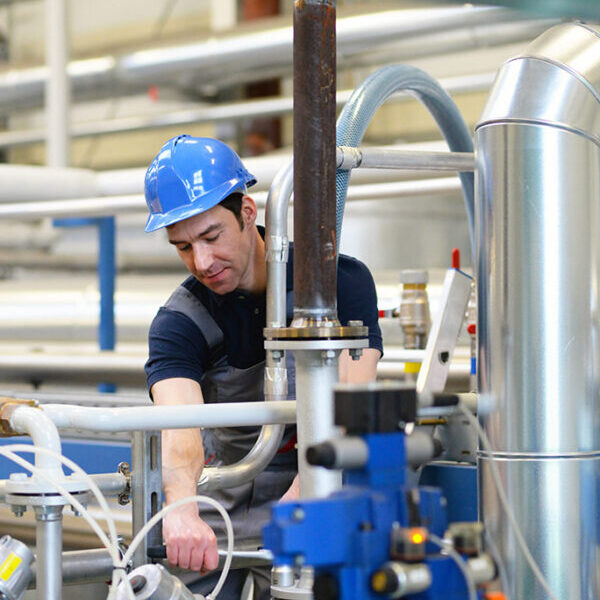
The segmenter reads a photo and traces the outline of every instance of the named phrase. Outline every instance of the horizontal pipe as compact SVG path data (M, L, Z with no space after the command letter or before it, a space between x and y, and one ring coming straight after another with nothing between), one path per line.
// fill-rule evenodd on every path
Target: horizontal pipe
M146 170L142 168L130 168L104 171L96 173L97 196L115 196L139 194L144 194L143 184ZM256 192L268 191L278 172L292 161L292 153L290 152L244 158L244 164L257 180L257 184L253 186L251 196L255 196ZM352 180L354 184L362 184L386 181L395 181L400 178L398 174L387 170L360 169L353 173ZM442 151L447 149L447 145L441 139L440 141L395 145L390 147L411 151L415 150ZM29 198L33 201L37 198Z
M95 172L87 169L63 168L54 168L38 166L18 165L0 165L0 203L8 202L15 203L35 199L40 201L81 197L98 195L98 190Z
M120 473L108 473L104 474L92 474L90 476L105 496L117 496L125 492L128 486L128 478L124 475Z
M50 403L71 404L79 406L85 405L98 406L150 406L151 402L147 394L109 394L97 392L70 391L52 392L29 391L25 392L4 389L0 389L0 396L17 397L25 397L29 400L34 400L40 403Z
M71 585L89 582L105 581L110 580L113 568L112 559L107 549L93 549L89 550L68 551L62 553L62 581L63 585ZM32 565L32 577L28 585L28 589L32 589L36 587L37 574L37 560Z
M122 355L112 352L87 353L83 355L71 354L32 353L0 354L0 381L11 382L47 382L94 383L105 380L109 373L111 381L123 385L144 386L146 381L143 368L146 356L138 355ZM70 401L78 404L84 401L125 405L141 405L149 403L148 399L141 395L135 396L123 395L81 394L28 392L27 397L44 402L66 403ZM424 357L424 350L408 350L395 346L386 346L384 355L378 366L379 375L396 378L404 375L404 363L408 362L421 363ZM461 376L470 369L469 356L464 352L457 351L451 366L451 373ZM9 391L4 395L13 395Z
M142 194L109 198L81 198L69 200L56 200L40 202L0 203L0 218L9 219L32 219L44 217L90 217L147 212L147 207ZM355 201L388 198L395 199L461 193L460 180L454 177L432 179L400 181L354 186L349 187L347 201ZM259 208L264 208L266 201L266 193L251 193Z
M17 353L0 355L0 381L11 382L17 381L36 382L68 381L76 383L105 381L108 376L111 382L117 384L145 385L144 363L145 359L141 356L120 356L107 352L86 355L68 354Z
M53 404L42 405L41 409L59 428L72 428L100 432L118 432L142 430L146 431L195 427L221 427L254 426L270 423L294 423L296 419L296 403L292 401L274 401L270 402L260 402L174 406L161 406L118 408L79 407L67 405Z
M111 134L136 132L151 129L181 126L196 124L226 122L291 114L293 110L293 97L272 97L262 99L220 104L215 106L208 105L197 108L188 108L158 115L147 115L124 117L110 120L78 122L71 124L70 138L96 137ZM449 94L456 94L489 91L495 77L493 72L442 78L438 81ZM11 148L40 143L45 140L45 129L12 130L0 133L0 148ZM354 90L342 90L337 92L336 101L337 108L342 109ZM395 94L387 103L401 103L413 100L411 96L404 94Z
M290 71L292 55L292 26L208 39L203 42L137 51L119 58L104 56L70 63L68 69L74 94L80 91L107 92L117 85L128 91L144 88L149 84L178 82L183 74L189 82L190 73L204 84L210 83L216 85L255 80L267 73L281 76ZM392 39L405 39L439 32L445 34L453 30L464 30L493 23L506 23L521 24L524 18L517 13L503 9L483 7L429 7L425 9L387 11L338 19L337 25L338 53L349 61L353 58L364 59L364 55L381 45L389 46ZM11 69L0 73L0 107L11 108L29 106L41 103L47 69L40 67L19 70ZM426 52L428 45L423 43L420 47L421 53ZM475 39L472 34L465 39Z
M475 168L475 159L473 153L461 152L430 152L410 151L387 148L355 148L343 146L337 146L337 168L341 170L349 170L359 168L373 168L424 171L447 171L472 172Z
M112 560L108 550L104 549L99 549L68 551L62 553L62 585L71 585L107 581L111 579L113 568ZM268 565L272 563L273 555L269 550L233 550L231 568L236 569ZM34 589L36 585L36 561L32 565L32 577L29 582L28 589ZM226 550L218 550L219 560L218 569L222 569L227 554Z
M77 198L73 199L50 199L46 201L0 203L0 218L37 219L44 217L66 218L73 217L93 217L110 216L135 212L148 211L143 195L124 195L126 196Z

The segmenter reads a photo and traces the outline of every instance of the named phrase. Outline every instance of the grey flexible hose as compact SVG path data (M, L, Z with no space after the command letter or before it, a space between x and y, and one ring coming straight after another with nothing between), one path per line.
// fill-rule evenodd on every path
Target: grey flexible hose
M416 96L427 108L437 123L452 152L473 152L473 143L471 134L458 109L451 98L431 76L419 69L405 65L391 65L380 69L368 77L355 91L345 106L338 120L336 142L337 146L359 147L369 123L377 110L389 96L400 91L406 91ZM336 177L336 227L338 252L350 171L338 170ZM465 172L459 174L462 184L469 227L471 244L471 255L474 256L474 174Z

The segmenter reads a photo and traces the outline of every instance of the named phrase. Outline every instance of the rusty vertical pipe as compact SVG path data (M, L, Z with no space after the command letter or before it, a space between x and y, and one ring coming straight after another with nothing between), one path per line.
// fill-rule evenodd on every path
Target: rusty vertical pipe
M294 11L294 218L294 325L305 325L324 320L337 320L335 178L336 172L335 157L336 147L335 140L336 48L334 0L296 0Z

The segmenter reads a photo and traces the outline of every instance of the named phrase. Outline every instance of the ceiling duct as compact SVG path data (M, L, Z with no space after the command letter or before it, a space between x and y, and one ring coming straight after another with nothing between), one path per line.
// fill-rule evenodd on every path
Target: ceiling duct
M194 89L200 85L212 88L292 73L292 26L212 38L196 43L136 51L120 57L106 56L71 62L68 68L73 94L94 97L111 94L117 89L121 93L138 91L152 84L170 83ZM524 17L518 13L496 7L452 7L387 11L337 19L337 49L340 62L348 62L355 58L361 62L372 52L393 47L395 43L437 33L447 36L453 31L495 24L522 22ZM11 69L0 73L0 109L11 110L41 105L47 72L44 66L19 70Z

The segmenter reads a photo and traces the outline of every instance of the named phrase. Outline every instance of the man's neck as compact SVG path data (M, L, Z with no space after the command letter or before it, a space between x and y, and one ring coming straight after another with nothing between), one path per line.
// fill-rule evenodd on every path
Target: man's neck
M251 250L251 255L248 267L248 282L242 282L241 290L257 296L266 293L266 256L265 243L257 228L253 224L253 240Z

